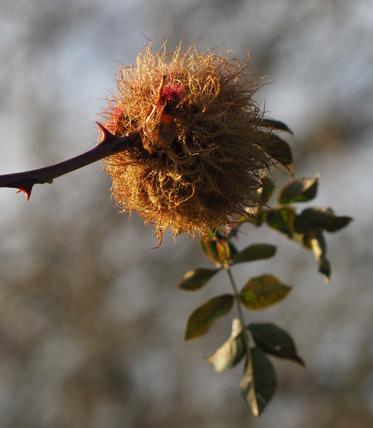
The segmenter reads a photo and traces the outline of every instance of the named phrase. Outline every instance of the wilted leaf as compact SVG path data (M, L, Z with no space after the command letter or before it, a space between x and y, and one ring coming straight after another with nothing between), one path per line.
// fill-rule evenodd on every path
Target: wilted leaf
M179 281L178 287L184 290L191 291L197 290L203 287L220 269L210 269L200 268L195 270L190 271L185 274L180 282Z
M229 312L233 305L234 297L229 294L224 294L216 297L208 301L194 311L190 316L187 323L185 334L185 340L196 338L205 334L216 320L217 319Z
M275 276L267 274L251 278L242 290L240 294L240 299L245 306L250 309L264 309L284 299L291 290L291 287L284 284L278 279Z
M214 368L216 372L223 372L228 369L233 367L241 361L245 354L245 348L242 336L242 329L240 321L237 319L233 319L232 326L232 332L230 338L215 352L210 356L207 360Z
M273 129L287 132L291 134L293 134L293 133L289 127L284 123L280 121L272 119L266 118L265 117L262 121L263 124L271 126Z
M237 253L237 251L233 244L229 242L226 238L216 238L212 239L201 239L201 246L203 251L212 262L217 266L221 266L228 267L231 260Z
M273 181L267 176L264 176L262 181L263 185L261 189L260 190L260 205L263 205L267 203L271 197L274 191L275 186Z
M285 234L290 238L292 237L294 230L295 210L291 207L285 207L279 208L271 209L267 211L265 219L268 225L272 228Z
M268 244L253 244L238 252L232 260L232 264L254 261L269 258L275 255L276 251L276 247L272 245Z
M331 208L309 208L302 211L300 215L301 220L315 227L315 226L320 228L328 232L335 232L347 226L352 220L352 218L347 216L336 216Z
M250 323L248 327L257 346L265 352L280 358L292 360L304 366L305 365L303 360L297 353L296 347L294 342L290 335L284 330L272 323Z
M295 179L290 182L284 187L280 193L279 198L279 204L288 204L298 202L305 202L311 200L316 196L318 187L318 176L313 178L303 178Z
M255 347L251 349L251 357L247 360L244 374L240 382L240 386L241 392L252 412L255 417L261 415L265 407L273 396L277 386L275 370L271 362L263 352L259 348Z

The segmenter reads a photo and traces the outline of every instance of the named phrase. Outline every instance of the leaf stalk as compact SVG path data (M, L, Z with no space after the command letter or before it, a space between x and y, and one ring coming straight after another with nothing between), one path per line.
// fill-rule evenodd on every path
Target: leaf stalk
M241 325L242 329L242 333L243 341L248 359L250 356L250 342L248 333L246 328L246 324L241 304L239 292L231 270L230 267L226 267L225 269L227 272L233 291L236 303L237 311Z

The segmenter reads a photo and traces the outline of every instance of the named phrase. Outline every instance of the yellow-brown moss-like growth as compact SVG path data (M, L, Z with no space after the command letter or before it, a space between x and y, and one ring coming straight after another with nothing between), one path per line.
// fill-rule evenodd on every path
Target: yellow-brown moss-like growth
M181 47L168 54L165 47L154 54L149 46L139 54L135 65L121 67L117 80L117 92L110 102L106 115L106 125L112 133L120 136L139 128L141 134L143 150L134 152L121 152L104 160L105 170L113 177L112 192L118 205L125 211L137 211L147 222L155 225L159 238L168 227L175 235L181 233L205 236L212 230L231 222L247 208L256 205L255 192L261 186L261 178L264 170L274 162L268 150L271 131L263 120L263 114L252 99L253 95L258 88L258 80L249 72L248 63L218 55L210 51L200 52L194 45L183 52Z

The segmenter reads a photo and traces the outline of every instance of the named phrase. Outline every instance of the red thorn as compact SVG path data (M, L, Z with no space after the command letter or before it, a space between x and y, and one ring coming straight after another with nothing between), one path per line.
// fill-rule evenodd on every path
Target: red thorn
M20 187L16 193L21 193L21 192L25 194L27 202L28 201L29 201L31 194L32 189L32 185L30 186L24 187Z
M101 131L102 137L100 142L98 143L101 144L106 143L109 138L110 137L114 135L105 127L105 126L98 122L96 122Z

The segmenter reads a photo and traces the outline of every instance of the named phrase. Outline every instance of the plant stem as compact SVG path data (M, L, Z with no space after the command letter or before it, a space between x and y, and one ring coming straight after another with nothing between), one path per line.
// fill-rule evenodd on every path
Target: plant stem
M240 301L240 298L237 286L236 284L231 270L229 266L224 269L226 269L234 294L234 295L236 302L237 310L241 325L242 329L242 333L243 341L248 357L250 354L250 343L248 333L247 333L245 320Z
M35 184L52 183L55 178L81 168L87 165L95 162L101 159L121 151L137 150L141 150L141 140L139 131L135 131L122 137L111 134L108 130L98 123L103 133L103 138L100 144L88 151L79 155L62 162L42 168L18 173L0 175L0 187L4 187L17 188L21 191L26 193L27 199L30 197L32 189Z

